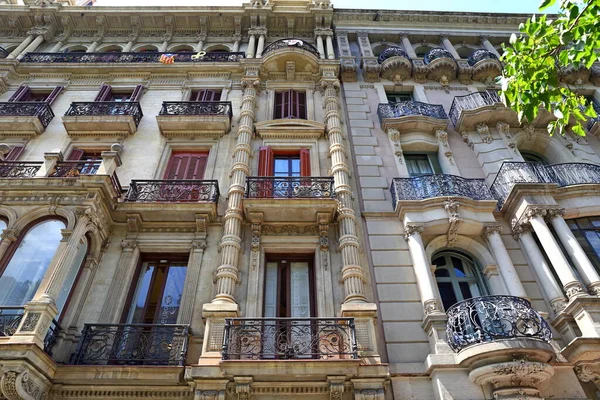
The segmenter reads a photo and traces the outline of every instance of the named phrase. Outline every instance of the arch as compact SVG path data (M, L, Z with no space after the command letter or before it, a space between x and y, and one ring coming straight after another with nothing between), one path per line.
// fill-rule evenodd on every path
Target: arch
M230 47L228 45L222 44L218 44L214 45L211 45L204 49L207 53L214 52L230 52L232 51Z
M429 260L431 260L434 254L442 250L446 249L450 250L454 249L469 255L483 267L490 265L495 265L496 263L495 259L486 247L472 238L460 235L456 236L456 241L454 247L447 247L447 237L445 236L439 236L431 240L426 247L426 253Z
M147 45L141 45L133 49L133 52L137 52L141 53L146 52L158 52L158 47L154 45L150 45L146 44Z
M98 52L107 52L118 53L122 52L122 46L116 45L108 45L98 49Z
M87 46L81 45L74 45L70 46L66 46L61 49L62 52L86 52L88 48Z
M10 207L4 205L0 205L0 216L4 217L7 221L7 228L11 230L16 223L18 216L15 210Z
M466 59L470 57L473 52L473 51L478 49L477 47L469 45L463 44L454 47L461 59Z
M415 52L417 56L418 57L422 58L429 51L436 47L435 45L425 44L418 44L413 46Z
M103 240L99 230L93 224L89 224L86 228L85 234L88 238L88 245L89 249L88 252L88 256L92 257L99 261L102 250L102 246Z
M548 163L545 157L541 155L536 152L526 150L522 150L521 154L523 158L526 162L531 162L543 164L548 164Z
M21 216L15 223L14 228L23 232L26 227L33 222L43 218L53 218L57 217L64 219L66 223L66 229L74 229L76 218L74 211L59 205L52 214L47 206L37 208L30 211Z
M402 45L392 42L374 42L376 43L372 43L372 49L374 56L378 57L383 51L390 47L399 48L403 50L407 50Z
M576 161L576 157L574 157L570 150L566 148L565 144L563 142L564 138L559 138L558 135L549 136L545 130L541 131L534 131L533 134L527 134L523 129L514 134L513 139L519 151L528 151L537 154L545 159L551 164Z
M195 51L193 47L189 45L177 45L172 47L167 51L170 52L193 52Z

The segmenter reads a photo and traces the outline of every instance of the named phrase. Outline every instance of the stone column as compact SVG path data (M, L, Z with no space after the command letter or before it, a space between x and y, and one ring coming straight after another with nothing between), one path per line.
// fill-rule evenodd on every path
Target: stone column
M401 41L405 51L411 59L414 59L418 58L416 52L415 52L409 39L407 34L403 33L400 35Z
M409 251L412 261L421 297L421 301L426 314L443 313L441 303L437 293L436 286L430 268L430 262L427 256L423 242L422 243L421 233L424 229L422 225L406 225L404 228L404 235L408 243Z
M335 59L335 55L334 51L332 38L332 34L330 34L326 36L326 40L327 56L328 59Z
M533 229L538 236L539 240L556 272L569 299L586 294L582 284L578 280L561 250L545 222L544 217L549 213L547 209L539 207L531 207L526 211L526 215Z
M265 34L260 34L258 41L257 49L256 54L256 58L262 58L262 54L264 49L265 38Z
M580 275L587 287L590 293L600 297L600 276L592 264L568 225L562 217L562 210L551 210L549 214L550 221L556 232L558 237L565 249L570 255Z
M493 224L484 226L483 235L487 240L496 260L503 280L510 295L525 298L527 298L527 295L516 270L501 238L502 227L498 224Z
M2 240L0 243L0 261L4 256L10 244L17 240L20 234L19 230L14 229L10 229L6 228L8 229L4 229L0 235L0 237Z
M55 53L59 51L60 49L64 44L62 41L58 41L53 47L50 51L51 53Z
M238 52L239 50L240 43L240 39L239 38L235 38L232 51L234 52Z
M91 53L95 51L100 43L100 41L98 40L96 40L87 48L86 53Z
M124 48L123 48L122 52L124 53L131 52L132 48L134 44L134 42L132 41L128 41Z
M485 49L499 57L501 56L494 47L491 43L488 38L488 36L482 35L481 37L480 35L480 40Z
M35 51L44 40L44 36L40 34L19 54L16 58L20 60L25 54L31 52Z
M35 37L35 35L30 35L22 41L20 45L12 51L6 58L7 59L13 59L17 57L33 40Z
M204 46L204 42L205 38L200 38L195 48L195 51L198 52L202 51L202 50Z
M178 315L177 322L179 324L191 324L196 295L198 288L201 269L204 252L206 245L206 240L196 240L192 242L182 297L180 304L181 304Z
M166 52L168 47L169 42L167 41L163 41L163 42L159 48L158 51L161 52Z
M531 233L531 226L522 224L517 226L513 230L513 237L519 241L526 254L533 269L535 270L537 278L555 314L557 314L564 310L566 304L566 300L559 285L554 278L549 265L546 262Z
M349 169L346 163L347 151L344 145L344 140L341 127L341 118L339 112L339 102L337 94L339 87L339 81L322 79L321 85L324 90L325 120L329 137L329 152L331 159L331 172L334 178L335 188L339 203L338 213L339 231L339 248L341 252L343 261L342 276L345 292L345 299L343 303L366 302L364 291L364 277L362 268L359 261L359 243L356 232L356 218L352 205L352 190L349 184Z
M324 48L323 39L322 35L318 35L317 38L317 48L321 59L325 59L325 52Z
M254 58L255 44L256 37L254 34L250 34L248 45L246 53L246 58Z
M135 240L121 240L122 253L120 257L106 296L105 302L99 316L99 323L115 323L119 322L119 318L125 304L127 293L133 278L140 253L139 249Z
M448 38L448 34L440 34L440 38L444 49L451 53L453 57L457 60L461 58Z

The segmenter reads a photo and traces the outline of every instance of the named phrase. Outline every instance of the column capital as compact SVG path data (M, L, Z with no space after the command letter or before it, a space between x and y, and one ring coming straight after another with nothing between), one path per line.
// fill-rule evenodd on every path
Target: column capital
M442 308L440 300L436 299L432 299L425 301L423 307L424 307L424 311L426 315L437 314L444 314L443 308Z
M439 35L438 35L441 40L448 39L450 35L451 34L447 33L443 32L445 33L439 33Z
M585 383L594 382L600 389L600 365L596 363L592 364L581 364L577 365L574 369L577 376L579 380Z
M415 234L415 233L420 235L424 230L424 225L422 224L406 224L404 228L404 235L406 240L408 240L411 236Z
M2 230L2 233L0 234L0 238L9 242L13 242L17 240L20 235L20 231L17 229L7 229L9 228Z
M122 240L120 244L122 249L125 250L132 250L136 248L137 246L137 241L135 240L130 240L124 239L126 240Z
M547 210L547 219L550 220L554 219L555 218L562 217L565 213L565 209L563 208L553 208Z
M487 224L483 226L482 233L481 235L486 239L491 235L497 233L497 234L501 234L503 230L501 224L495 223L493 224Z
M489 41L489 35L485 34L483 34L479 36L480 41L482 42L487 41Z
M323 91L327 90L328 89L333 89L337 92L340 88L340 84L339 80L335 79L322 78L320 82L320 86Z
M533 230L532 226L527 222L520 222L516 223L513 223L512 231L512 235L515 240L519 240L521 237L523 235L531 233Z

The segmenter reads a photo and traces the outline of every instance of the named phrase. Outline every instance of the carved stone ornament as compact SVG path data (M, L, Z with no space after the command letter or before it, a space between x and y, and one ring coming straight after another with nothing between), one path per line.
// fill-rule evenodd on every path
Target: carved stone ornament
M34 332L39 321L41 317L41 313L37 313L27 312L25 317L20 328L21 333L22 332Z
M592 295L600 297L600 283L593 283L588 286L588 292Z
M408 240L413 234L417 233L419 234L423 232L425 226L421 225L411 224L407 224L404 228L404 235L406 240Z
M477 131L479 134L481 138L484 143L488 144L492 143L493 139L488 126L486 125L488 124L481 123L476 126Z
M357 66L356 61L352 58L348 58L346 59L340 59L340 70L341 78L343 82L357 82Z
M384 400L385 396L385 394L384 389L380 388L382 389L369 389L355 390L355 399L360 400Z
M342 400L343 398L344 387L344 383L342 382L330 382L329 386L330 394L330 400Z
M490 235L495 234L493 233L501 234L503 230L502 226L499 224L487 224L489 225L484 225L482 232L482 236L487 239Z
M132 250L136 248L137 246L137 242L134 240L122 240L121 242L121 246L123 250L127 249Z
M564 299L556 299L552 301L551 302L551 307L554 313L557 314L561 313L566 308L567 304L566 300Z
M426 315L437 314L443 314L444 312L442 308L441 303L439 300L435 299L431 299L424 302L424 311Z
M586 291L583 286L580 282L570 282L564 286L564 289L566 294L568 298L569 299L587 294Z
M521 222L519 222L515 220L513 223L512 231L512 235L515 240L519 240L520 237L525 234L532 233L533 229L529 223Z
M579 380L585 383L594 382L600 390L600 360L598 360L591 364L580 364L575 367L575 372Z
M220 392L216 390L197 390L195 394L195 400L219 400L224 397L224 392L222 397Z
M262 235L267 236L319 236L319 229L317 225L264 225L262 229Z
M20 231L16 229L4 229L0 235L0 238L7 241L12 242L17 240L20 234Z
M0 381L0 393L8 400L28 400L32 399L39 400L47 400L47 389L33 378L28 371L18 373L15 371L7 371L2 377Z

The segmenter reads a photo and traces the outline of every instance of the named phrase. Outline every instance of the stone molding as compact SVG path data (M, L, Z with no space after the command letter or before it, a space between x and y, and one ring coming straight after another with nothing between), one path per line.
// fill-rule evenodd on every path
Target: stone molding
M0 380L0 393L8 400L46 400L48 397L48 387L36 378L28 371L24 371L20 372L16 371L7 371L2 376Z

